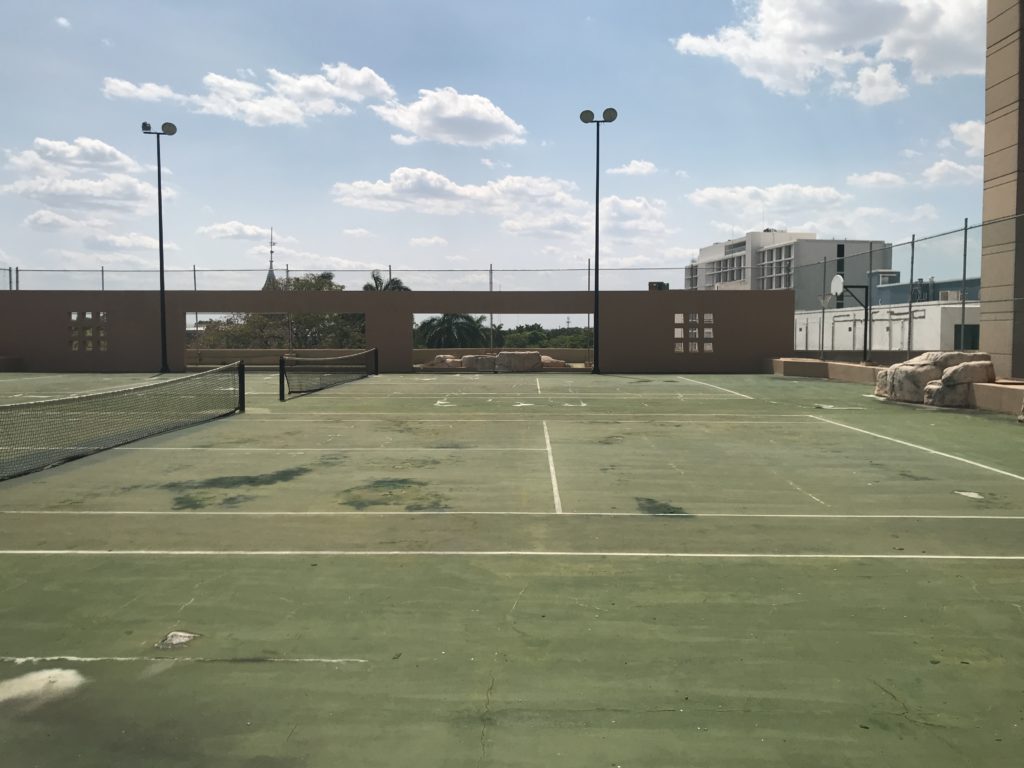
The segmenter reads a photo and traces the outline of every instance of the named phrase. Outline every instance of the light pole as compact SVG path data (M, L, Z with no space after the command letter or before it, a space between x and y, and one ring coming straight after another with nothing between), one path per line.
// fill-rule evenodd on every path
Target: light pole
M580 115L580 120L584 123L593 123L596 127L596 166L595 189L595 237L594 260L594 321L593 325L594 339L594 357L592 369L592 374L600 374L599 353L599 230L600 178L600 124L605 123L612 123L617 117L617 110L609 107L602 112L602 119L598 120L592 111L584 110Z
M160 131L153 131L149 122L142 122L142 130L144 134L155 135L157 139L158 208L159 250L160 317L161 337L161 363L160 374L169 372L167 353L165 294L164 252L162 210L162 175L160 145L160 136L173 136L178 130L173 123L167 122L163 123Z

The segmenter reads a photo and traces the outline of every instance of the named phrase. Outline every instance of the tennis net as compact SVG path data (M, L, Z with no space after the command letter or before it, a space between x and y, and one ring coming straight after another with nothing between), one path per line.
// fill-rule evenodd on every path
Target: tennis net
M378 373L378 353L376 348L354 354L336 357L316 357L282 356L279 363L279 400L284 401L289 394L300 394L314 392L367 377Z
M245 410L245 388L244 363L238 362L199 373L131 388L49 400L0 406L0 480L22 475L144 438L193 425Z

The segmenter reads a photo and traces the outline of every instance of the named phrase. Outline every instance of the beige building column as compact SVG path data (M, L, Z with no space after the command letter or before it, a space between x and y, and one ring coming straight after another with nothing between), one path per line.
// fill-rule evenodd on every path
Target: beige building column
M980 332L980 348L992 354L998 376L1024 377L1024 291L1024 125L1019 118L1024 86L1022 79L1021 0L987 0L987 35L983 220L988 221L1015 216L1019 218L983 227L982 241Z

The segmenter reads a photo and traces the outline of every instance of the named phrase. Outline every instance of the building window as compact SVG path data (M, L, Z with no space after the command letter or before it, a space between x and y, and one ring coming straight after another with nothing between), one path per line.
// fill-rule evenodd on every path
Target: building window
M683 325L685 322L685 315L682 313L676 313L674 316L674 323L677 325Z
M698 353L700 350L700 344L697 342L689 342L689 351L692 353Z
M685 334L685 329L682 327L674 327L674 338L679 339L684 338Z
M686 346L685 342L675 342L675 352L680 353L685 352L685 348Z

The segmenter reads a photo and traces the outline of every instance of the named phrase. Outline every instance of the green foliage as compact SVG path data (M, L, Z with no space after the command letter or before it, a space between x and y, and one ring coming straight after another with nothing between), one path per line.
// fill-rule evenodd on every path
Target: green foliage
M401 279L396 277L390 277L385 280L379 270L373 270L371 274L371 281L365 284L362 289L364 291L410 291L411 289L405 285Z
M194 349L272 349L365 348L365 320L363 314L334 314L312 313L282 314L278 313L237 313L225 319L208 322L204 331L193 336L187 346ZM305 291L342 291L344 286L335 283L333 272L321 273L293 277L279 282L282 290Z
M567 328L545 329L538 324L519 325L511 330L503 331L503 344L495 346L502 346L512 348L588 348L592 346L593 340L593 333L591 329L571 327Z
M417 326L414 332L415 346L433 348L477 348L488 345L488 329L483 326L485 317L462 314L444 314L439 316L427 318Z

